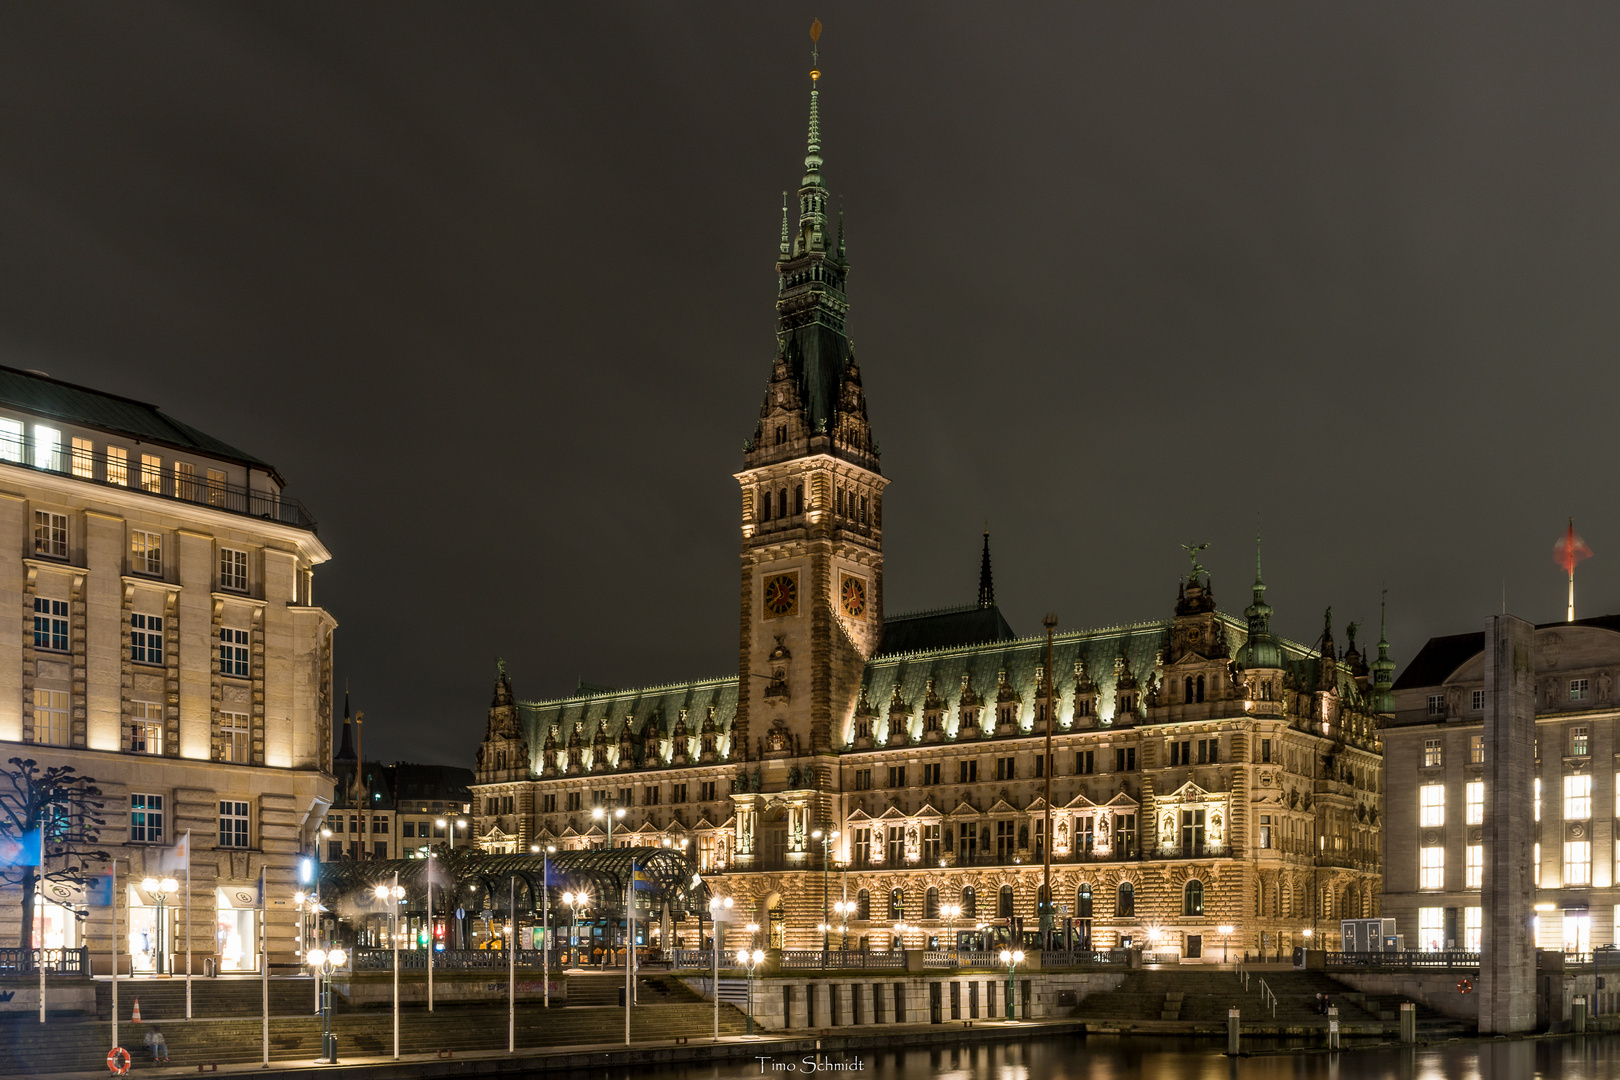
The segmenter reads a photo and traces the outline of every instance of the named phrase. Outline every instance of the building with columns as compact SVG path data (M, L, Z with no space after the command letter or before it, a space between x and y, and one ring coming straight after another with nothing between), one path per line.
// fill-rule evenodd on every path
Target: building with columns
M100 847L113 855L119 872L117 913L124 970L174 970L189 940L196 972L211 957L226 971L258 966L256 888L261 872L288 917L270 919L270 954L291 959L297 941L292 905L297 859L313 842L332 795L331 677L334 619L314 602L314 570L330 558L306 509L283 493L284 481L277 469L146 404L25 371L0 367L0 546L0 602L15 614L0 621L0 759L31 758L43 767L69 765L95 780L105 799ZM114 944L108 910L95 908L82 923L72 914L85 898L64 884L46 887L35 941L48 947L88 945L101 972ZM164 852L190 834L190 925L184 888L161 908L139 882L162 874ZM0 936L16 941L21 897L15 884L0 892Z
M883 611L883 509L888 490L846 324L849 263L822 174L819 91L812 72L808 143L795 215L785 209L777 257L777 351L737 479L740 498L739 646L736 675L628 690L583 685L558 700L518 700L504 666L497 678L472 788L476 838L492 853L597 847L643 845L686 850L718 891L736 898L775 946L820 947L823 923L839 922L833 944L919 947L986 924L996 933L1037 930L1048 858L1054 927L1093 947L1142 946L1191 961L1220 958L1222 951L1276 954L1336 928L1338 917L1378 913L1382 760L1377 721L1394 673L1385 642L1369 664L1348 627L1346 650L1338 652L1329 616L1311 645L1276 636L1258 567L1251 602L1241 615L1222 611L1197 560L1155 618L1135 624L1020 638L996 607L987 533L975 603L903 616ZM833 915L832 900L853 904L849 920Z

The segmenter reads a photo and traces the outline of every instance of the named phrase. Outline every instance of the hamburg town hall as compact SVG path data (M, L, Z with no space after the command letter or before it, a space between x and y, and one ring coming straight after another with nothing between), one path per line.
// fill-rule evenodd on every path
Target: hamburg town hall
M1187 962L1220 959L1222 952L1281 954L1319 934L1318 947L1336 944L1338 919L1378 914L1382 764L1377 715L1387 711L1393 665L1383 640L1369 662L1350 627L1338 652L1329 618L1310 647L1274 635L1257 557L1252 599L1241 616L1221 610L1196 560L1159 617L1128 625L1021 638L996 607L986 534L976 602L905 616L883 612L883 508L887 490L846 325L849 263L822 174L817 73L812 72L807 150L795 217L785 208L778 252L777 351L741 469L738 675L629 690L588 687L563 700L518 700L503 666L497 680L473 788L474 835L488 853L586 849L612 845L679 849L780 948L925 948L973 934L997 940L1038 930L1044 866L1050 860L1052 928L1076 948L1144 947ZM672 930L696 947L695 928ZM972 596L967 572L957 595Z

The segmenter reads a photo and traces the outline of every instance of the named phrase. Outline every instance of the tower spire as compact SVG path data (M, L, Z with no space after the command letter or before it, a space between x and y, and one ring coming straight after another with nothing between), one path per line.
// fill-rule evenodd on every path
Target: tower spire
M1389 655L1390 646L1387 640L1387 588L1381 594L1380 617L1380 638L1378 644L1378 658L1370 664L1373 674L1372 710L1377 713L1389 713L1393 711L1392 681L1395 664Z
M987 526L983 535L983 546L981 562L981 570L977 606L982 609L990 608L995 606L995 602L991 563L990 545L989 540L990 534Z
M345 699L340 748L336 756L338 761L354 760L356 756L353 743L351 714L349 692L346 685L345 692Z

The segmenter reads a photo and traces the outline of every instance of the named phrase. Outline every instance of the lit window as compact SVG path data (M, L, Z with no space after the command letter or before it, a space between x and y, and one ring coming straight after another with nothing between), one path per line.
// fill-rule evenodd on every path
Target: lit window
M1465 850L1465 887L1471 889L1478 889L1482 887L1483 864L1483 845L1468 845Z
M1420 889L1438 889L1443 888L1444 851L1441 846L1421 847L1420 856Z
M69 711L69 697L68 692L35 688L33 693L34 707L34 743L65 746L70 743Z
M220 575L220 587L225 590L241 592L246 592L248 588L248 563L246 551L227 548L221 548Z
M1481 948L1482 936L1482 908L1478 906L1465 907L1465 922L1463 948L1468 951L1478 952Z
M1542 797L1542 783L1541 778L1537 777L1533 780L1533 820L1539 822L1541 819Z
M93 478L94 472L93 444L91 440L74 437L71 441L71 472L75 477L86 478Z
M1442 765L1442 741L1436 737L1435 739L1426 739L1424 749L1423 764L1426 768Z
M108 446L106 450L106 479L108 483L120 486L128 486L128 457L127 452L124 448Z
M65 515L36 510L34 514L34 553L52 558L64 559L68 557L67 520Z
M1564 886L1589 885L1591 878L1591 845L1588 840L1566 841L1564 845Z
M161 755L163 738L162 706L155 702L131 701L130 706L130 717L125 721L123 748L128 752L142 754Z
M1424 951L1443 951L1445 942L1443 937L1444 919L1444 908L1420 908L1418 921L1419 935L1419 948Z
M1570 756L1585 756L1589 754L1589 728L1585 726L1575 726L1570 729Z
M1428 784L1420 787L1420 826L1425 827L1437 827L1444 825L1444 786L1440 784Z
M131 627L131 658L134 662L147 664L162 665L164 661L163 628L163 620L161 616L156 616L134 613L130 615Z
M141 454L140 459L140 484L143 489L150 492L161 493L162 487L162 475L161 458L155 455Z
M1584 701L1588 698L1589 680L1584 678L1569 680L1569 701Z
M1472 710L1477 712L1483 710L1485 702L1485 690L1476 690L1472 691Z
M1482 781L1471 781L1466 784L1466 824L1481 824L1483 820L1483 790L1484 786Z
M1485 759L1485 744L1483 735L1471 735L1470 740L1470 764L1483 764Z
M38 468L54 471L63 471L64 465L62 450L62 434L60 430L41 425L34 425L33 465Z
M241 801L223 800L219 804L219 847L245 848L249 846L249 803Z
M1588 774L1577 774L1564 777L1564 819L1578 821L1591 820L1591 797L1592 777Z
M1428 714L1431 716L1444 716L1446 709L1445 698L1443 694L1437 694L1428 696Z
M246 629L221 628L219 652L221 674L232 677L245 678L249 676L249 635Z
M195 466L188 462L174 462L174 469L175 486L174 491L176 497L190 501L200 501L202 492L200 486L197 482Z
M1260 848L1267 849L1272 848L1272 832L1271 815L1261 815L1259 829L1260 836L1259 843Z
M226 472L210 468L206 470L207 488L207 501L209 505L218 506L224 506L226 502L226 491L227 477Z
M162 575L163 569L161 534L133 529L130 534L131 540L131 568L133 572L148 575Z
M1532 870L1533 884L1538 887L1541 885L1541 843L1538 841L1533 844L1533 857Z
M0 419L0 461L24 462L24 426L22 422L9 419Z
M130 841L138 843L162 843L164 837L163 804L163 796L154 794L143 794L135 793L130 795Z
M35 597L34 604L33 635L35 648L60 652L68 651L69 643L68 603L64 601Z

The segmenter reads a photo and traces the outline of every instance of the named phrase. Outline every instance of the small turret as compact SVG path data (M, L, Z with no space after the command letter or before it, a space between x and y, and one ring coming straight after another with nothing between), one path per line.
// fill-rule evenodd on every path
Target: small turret
M1379 656L1371 663L1372 679L1371 710L1379 714L1388 714L1394 711L1392 687L1395 663L1389 656L1389 644L1387 640L1386 619L1387 592L1381 600L1380 639L1377 646Z

